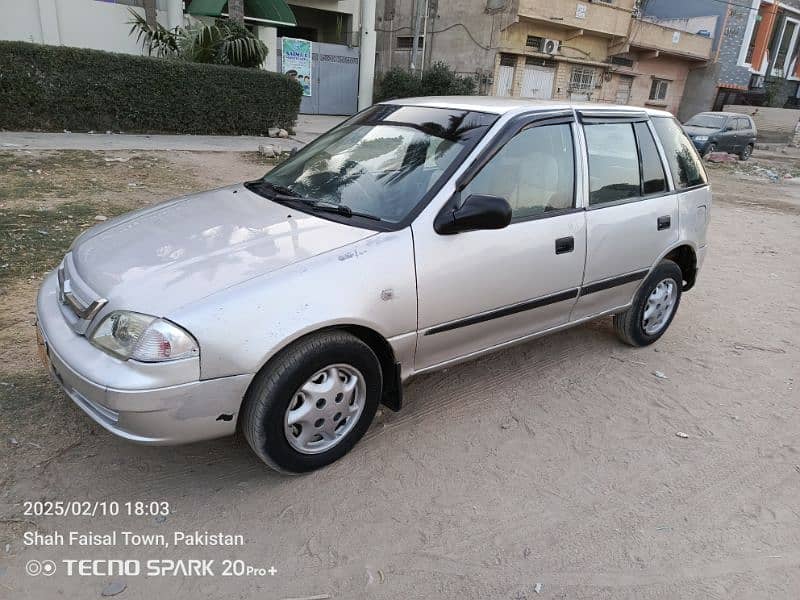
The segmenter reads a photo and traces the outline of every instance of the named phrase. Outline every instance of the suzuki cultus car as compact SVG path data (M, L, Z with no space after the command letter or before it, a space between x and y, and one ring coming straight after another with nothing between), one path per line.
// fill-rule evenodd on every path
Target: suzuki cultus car
M41 347L52 373L69 397L96 422L126 440L154 445L192 442L241 432L262 461L283 472L304 472L323 466L345 455L366 432L380 403L399 411L404 381L414 376L610 314L623 342L644 347L663 336L676 314L683 292L693 287L705 255L711 196L702 162L680 125L666 112L627 107L535 103L510 99L453 97L404 100L375 105L342 123L257 180L179 198L113 219L81 234L42 285L36 308Z

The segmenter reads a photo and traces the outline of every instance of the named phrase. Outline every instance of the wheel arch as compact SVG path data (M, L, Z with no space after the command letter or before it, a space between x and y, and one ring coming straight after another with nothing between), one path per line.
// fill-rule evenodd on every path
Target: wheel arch
M658 260L655 265L666 259L673 261L680 267L683 277L683 284L682 291L687 291L693 288L696 282L697 270L697 252L695 248L691 243L684 241L667 250Z
M276 346L263 362L260 368L256 371L256 375L269 368L270 365L283 351L309 337L331 331L341 331L349 333L367 345L375 354L379 361L383 378L383 386L381 403L394 411L398 411L402 406L402 386L400 377L401 369L391 345L383 335L374 329L365 325L350 323L338 323L317 327L288 338ZM256 378L255 374L247 390L252 386Z

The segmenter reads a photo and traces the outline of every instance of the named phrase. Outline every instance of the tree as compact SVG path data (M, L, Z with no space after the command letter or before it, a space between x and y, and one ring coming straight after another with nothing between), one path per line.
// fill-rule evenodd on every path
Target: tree
M143 0L143 6L145 14L145 19L148 25L152 27L155 27L157 23L157 19L156 0Z
M151 27L139 13L130 10L132 18L128 23L132 25L130 35L136 34L137 38L149 55L156 55L162 57L174 57L193 62L230 65L244 67L259 67L266 58L268 50L265 44L242 25L228 20L219 20L213 25L197 22L186 27L180 27L170 30L158 23Z
M228 0L228 11L229 19L233 22L242 25L244 24L244 0Z

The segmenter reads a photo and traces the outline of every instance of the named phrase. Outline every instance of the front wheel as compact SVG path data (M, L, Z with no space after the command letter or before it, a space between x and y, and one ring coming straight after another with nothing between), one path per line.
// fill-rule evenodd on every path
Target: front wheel
M751 157L753 150L753 144L749 144L744 147L739 156L741 161L747 161Z
M676 263L670 260L665 260L655 267L638 291L630 308L624 312L614 316L614 327L621 340L629 345L641 347L654 343L665 333L675 315L681 299L683 280L682 271Z
M379 360L369 346L354 336L342 331L328 331L306 337L282 351L256 376L245 397L241 420L242 432L253 450L267 465L281 472L299 473L321 468L339 459L357 443L367 430L374 417L382 392L382 375Z

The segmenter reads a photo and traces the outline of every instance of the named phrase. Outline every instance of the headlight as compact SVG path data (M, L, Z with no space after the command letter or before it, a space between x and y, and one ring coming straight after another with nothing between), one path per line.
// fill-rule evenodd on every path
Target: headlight
M130 358L144 362L158 362L174 360L195 356L200 352L197 343L191 335L179 327L165 320L139 313L127 311L115 311L108 315L97 328L91 338L92 343L126 360Z
M710 136L695 136L694 140L698 142L704 142L708 141L709 137Z

